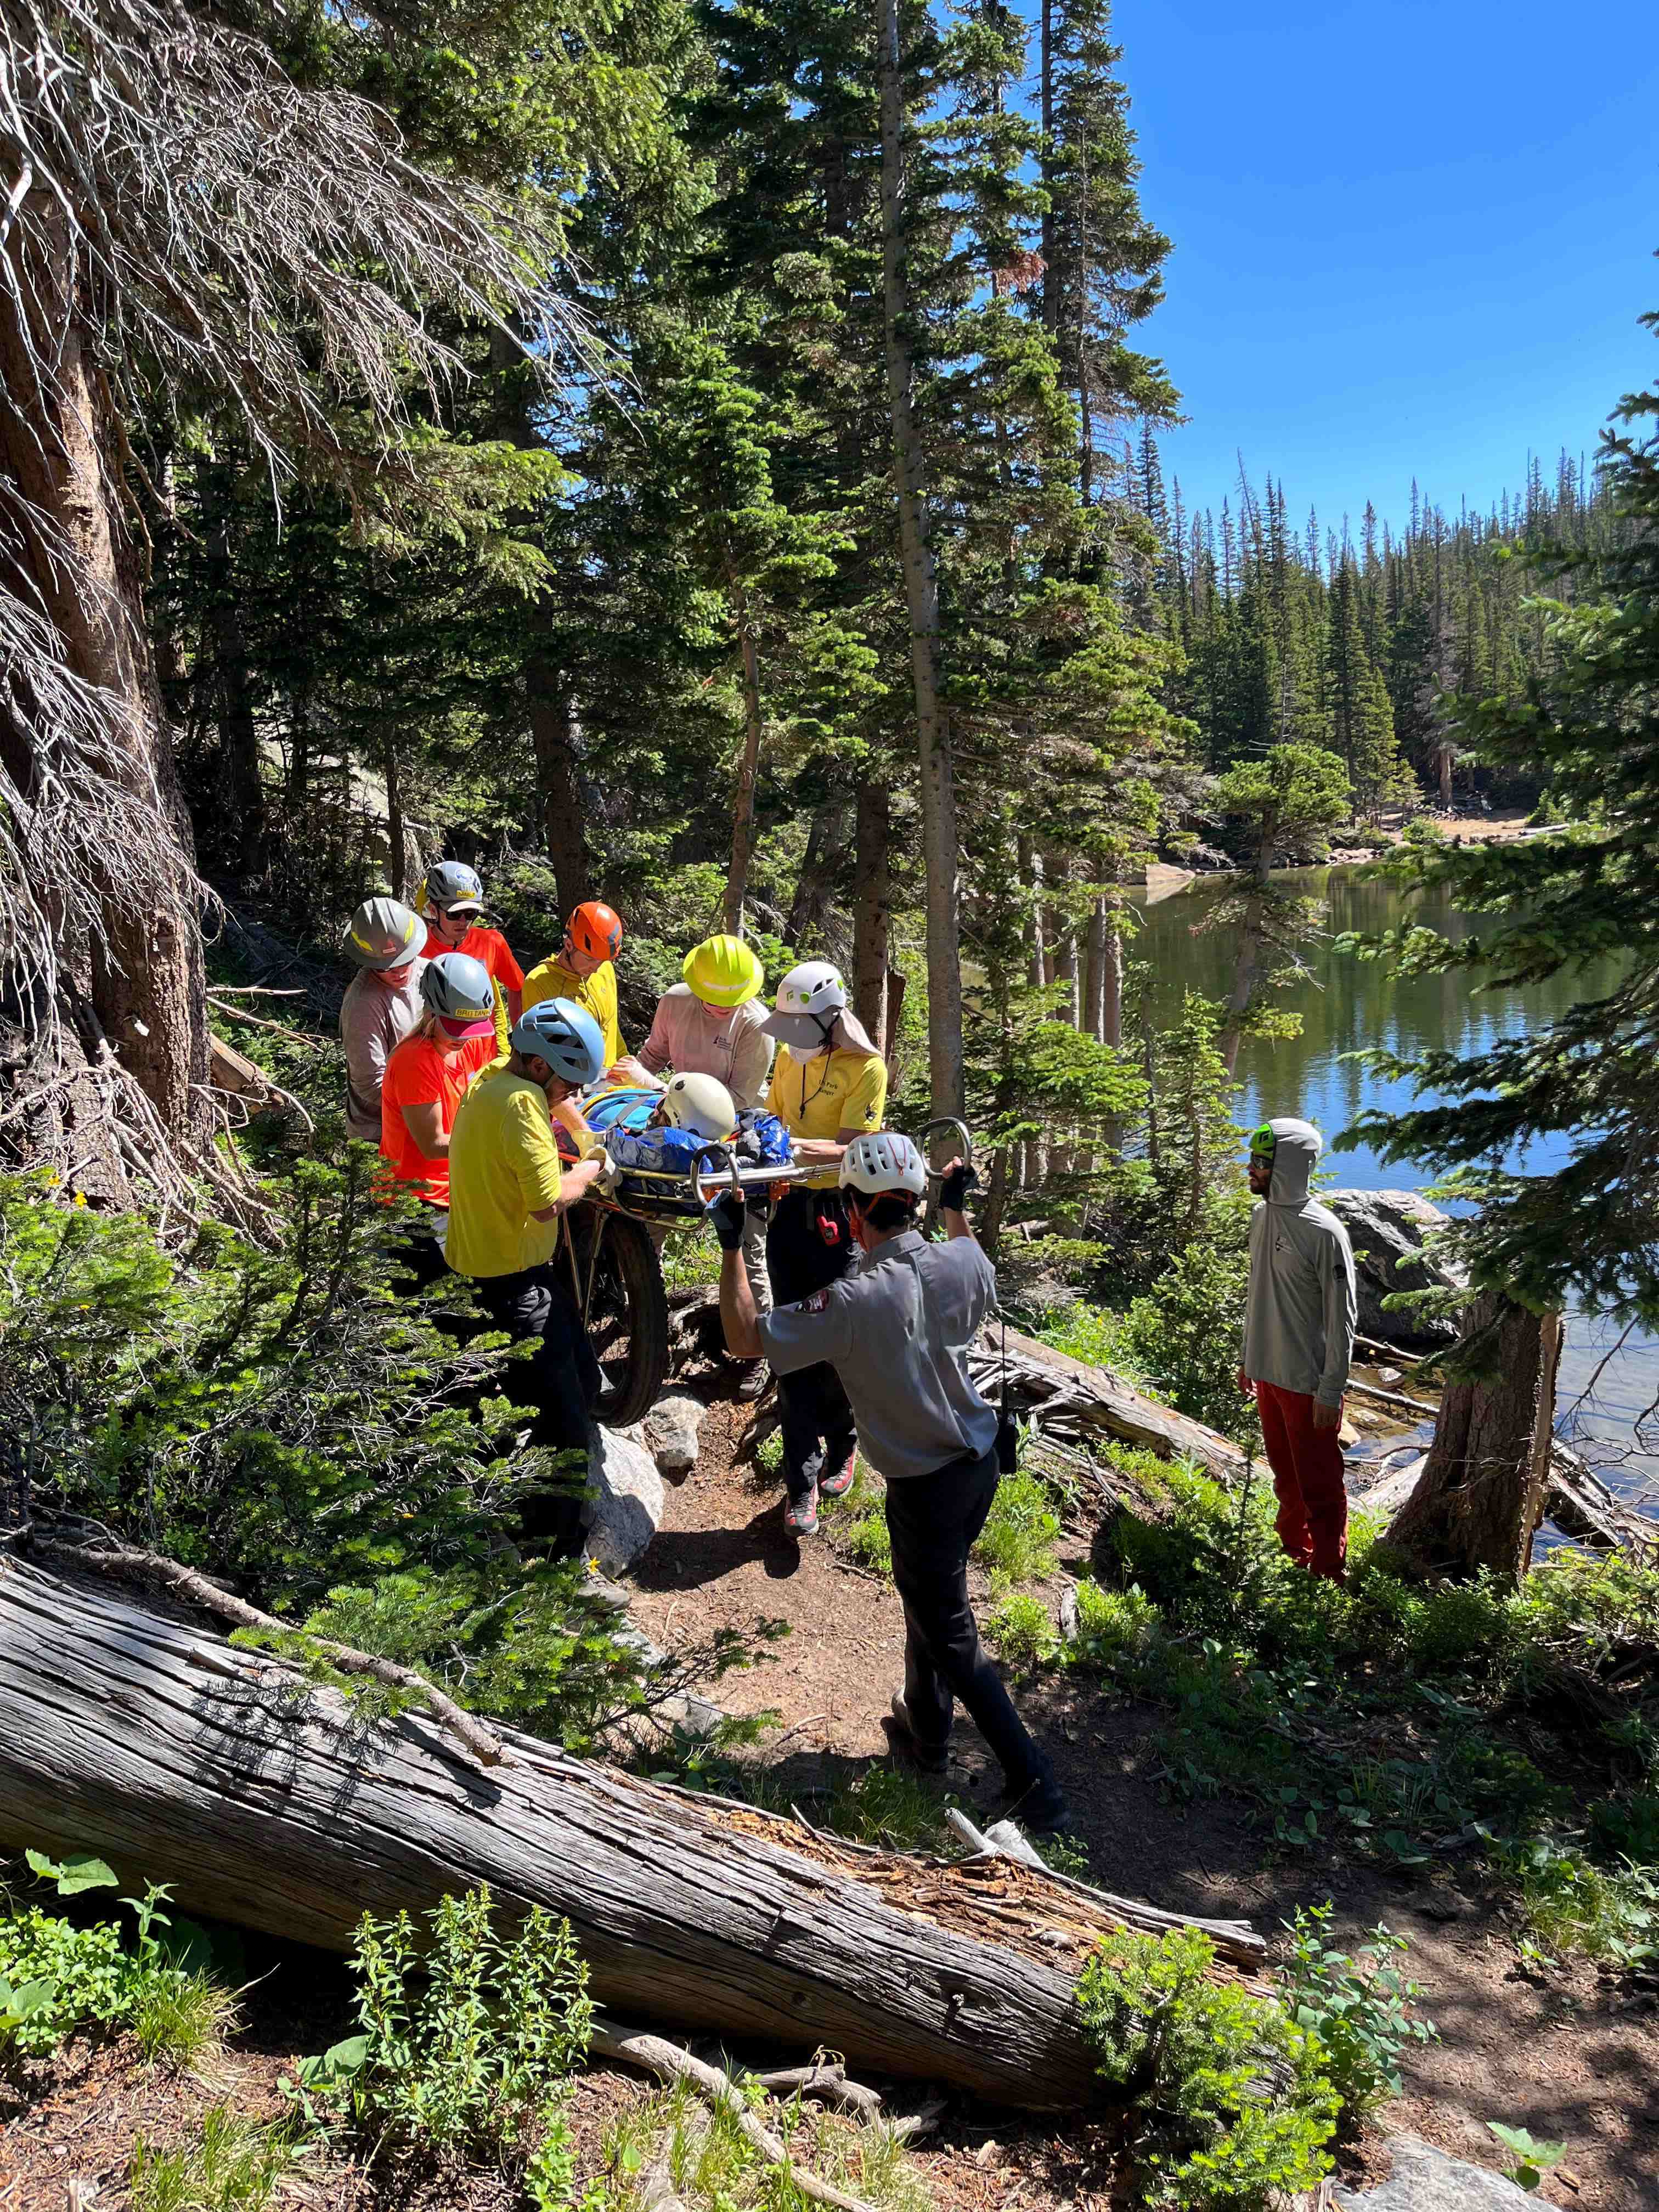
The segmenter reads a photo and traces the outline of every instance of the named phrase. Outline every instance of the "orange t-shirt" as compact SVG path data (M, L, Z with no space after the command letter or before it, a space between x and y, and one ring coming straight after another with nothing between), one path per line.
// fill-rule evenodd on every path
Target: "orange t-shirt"
M445 952L457 951L479 960L503 990L522 990L525 975L500 932L475 924L470 927L459 946L448 945L434 928L430 928L422 954L429 959Z
M447 1135L453 1127L457 1108L473 1077L497 1056L496 1039L489 1036L468 1041L455 1053L445 1055L428 1036L416 1034L405 1038L394 1050L386 1062L381 1095L382 1128L380 1151L397 1180L415 1185L422 1199L436 1206L448 1207L450 1192L448 1157L431 1160L417 1148L401 1110L404 1105L439 1104L441 1126Z

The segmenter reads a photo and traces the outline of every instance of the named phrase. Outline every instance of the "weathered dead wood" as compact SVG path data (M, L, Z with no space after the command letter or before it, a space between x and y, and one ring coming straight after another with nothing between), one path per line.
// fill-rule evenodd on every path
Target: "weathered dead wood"
M1552 1442L1556 1371L1561 1344L1560 1316L1534 1314L1498 1292L1486 1292L1474 1304L1468 1319L1468 1339L1486 1342L1486 1373L1451 1382L1442 1396L1433 1438L1419 1484L1386 1532L1389 1547L1425 1566L1448 1565L1469 1572L1485 1566L1517 1584L1529 1565L1534 1534L1541 1518Z
M1244 1455L1228 1438L1201 1423L1153 1402L1107 1369L1091 1365L1012 1329L1006 1332L1006 1368L1011 1403L1022 1413L1033 1414L1045 1432L1054 1428L1082 1440L1103 1434L1152 1451L1163 1458L1191 1458L1219 1480L1228 1483L1243 1473ZM975 1385L994 1398L999 1397L1003 1356L1000 1328L993 1318L969 1359Z
M57 1541L36 1533L30 1539L31 1554L68 1569L155 1582L186 1597L216 1617L288 1640L295 1635L294 1627L177 1562L143 1549L109 1548L100 1550ZM308 1637L307 1646L343 1674L363 1677L422 1698L434 1717L483 1765L497 1765L504 1756L501 1741L493 1732L416 1671L325 1638Z
M743 2136L770 2165L779 2167L802 2196L845 2212L876 2212L868 2201L852 2196L794 2162L781 2139L763 2125L729 2076L663 2038L627 2030L601 2016L595 2021L589 2041L592 2054L638 2067L666 2083L687 2082L708 2102L730 2112Z
M1126 1924L1163 1924L1146 1907L1119 1914L1089 1891L1006 1863L957 1868L890 1854L846 1854L753 1808L735 1811L570 1758L516 1732L502 1729L503 1763L482 1771L415 1712L365 1726L339 1693L106 1590L0 1555L0 1844L96 1850L133 1875L172 1883L181 1905L295 1939L343 1949L362 1911L426 1912L444 1895L487 1883L508 1917L538 1905L570 1919L600 2001L629 2014L809 2052L822 2045L873 2072L954 2082L994 2102L1053 2109L1086 2101L1096 2080L1073 2000L1073 1972L1093 1941ZM1252 1967L1261 1960L1260 1939L1216 1924L1218 1954Z

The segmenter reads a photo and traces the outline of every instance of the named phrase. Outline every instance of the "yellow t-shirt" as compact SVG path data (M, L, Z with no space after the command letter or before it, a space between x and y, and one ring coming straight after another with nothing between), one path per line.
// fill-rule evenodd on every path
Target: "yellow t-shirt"
M887 1089L887 1067L880 1056L842 1049L833 1050L825 1060L798 1060L787 1045L780 1046L774 1066L767 1104L793 1137L832 1140L842 1128L874 1131L882 1126ZM838 1171L832 1167L807 1179L809 1188L834 1188L838 1181Z
M497 1277L539 1265L553 1255L558 1243L558 1222L537 1222L532 1213L556 1203L561 1188L561 1169L545 1094L538 1085L503 1065L489 1068L471 1085L456 1109L449 1153L449 1222L445 1256L453 1270L473 1277Z
M523 984L522 1007L526 1010L544 1000L562 997L574 1000L591 1013L602 1031L608 1067L624 1056L626 1050L619 1033L617 1000L614 964L607 962L586 978L578 978L552 954L530 972Z

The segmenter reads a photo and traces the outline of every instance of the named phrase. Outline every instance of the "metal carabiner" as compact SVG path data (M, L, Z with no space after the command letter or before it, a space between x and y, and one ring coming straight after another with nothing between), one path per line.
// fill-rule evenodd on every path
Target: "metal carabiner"
M947 1130L956 1133L960 1140L962 1161L965 1168L971 1170L974 1164L973 1146L970 1132L961 1119L951 1115L932 1119L925 1126L921 1134L923 1151L929 1149L934 1131ZM942 1182L945 1171L929 1167L927 1172L931 1182Z

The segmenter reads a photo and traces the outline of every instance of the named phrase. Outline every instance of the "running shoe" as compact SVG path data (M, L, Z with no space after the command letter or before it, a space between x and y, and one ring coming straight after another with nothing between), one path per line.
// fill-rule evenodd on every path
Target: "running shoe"
M792 1498L787 1503L784 1518L785 1528L797 1538L817 1534L818 1527L817 1499L819 1488L815 1485L800 1498Z
M854 1478L856 1446L849 1448L843 1461L830 1473L821 1477L817 1486L823 1496L836 1499L844 1495L851 1487Z

